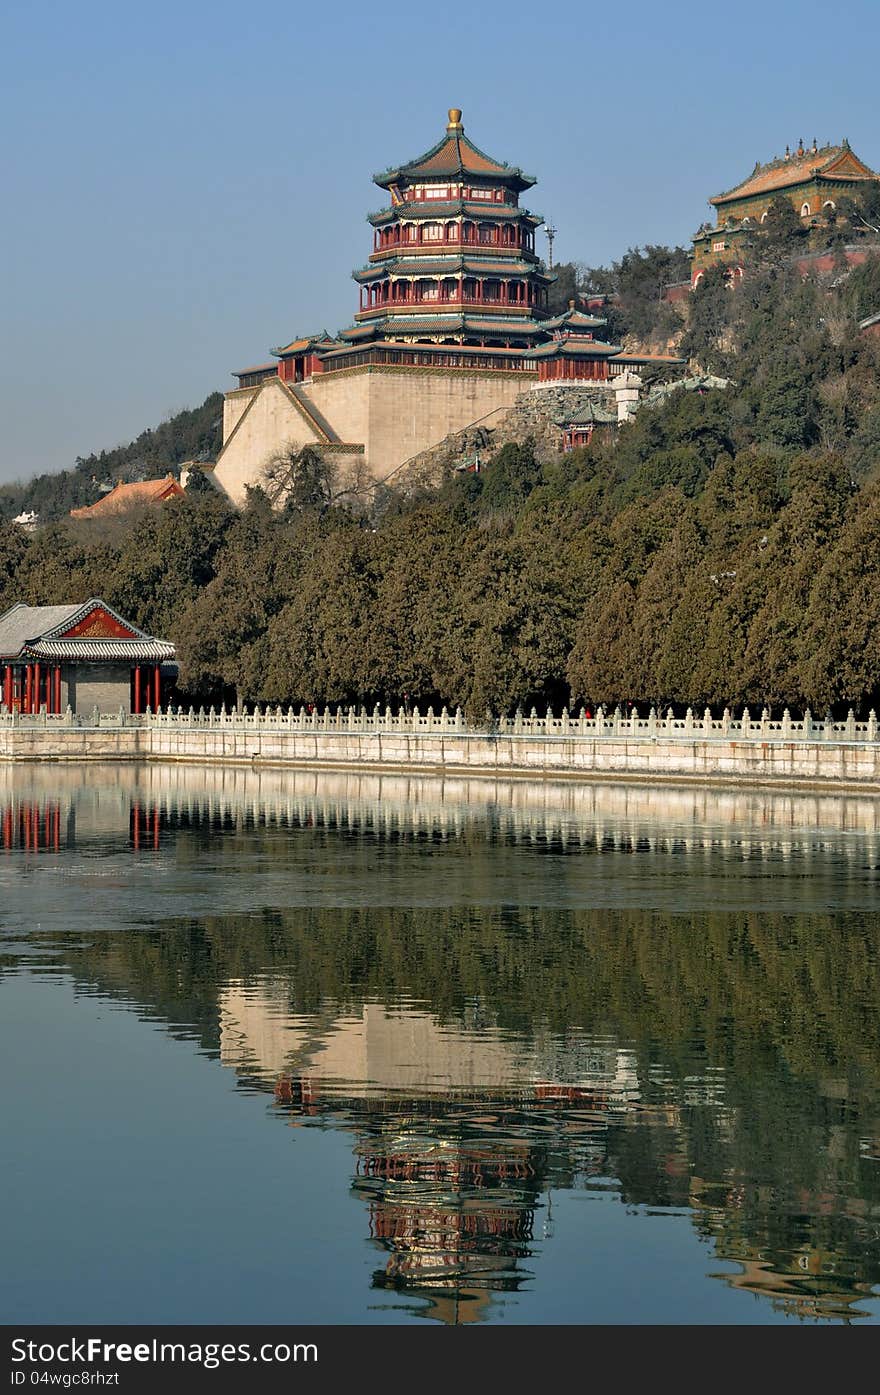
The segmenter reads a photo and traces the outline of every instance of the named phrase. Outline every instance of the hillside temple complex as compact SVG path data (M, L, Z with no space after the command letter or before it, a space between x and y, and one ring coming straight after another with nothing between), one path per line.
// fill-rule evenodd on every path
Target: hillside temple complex
M721 263L730 265L734 274L742 274L743 251L755 231L767 218L771 204L778 197L787 198L806 225L833 212L841 195L852 195L880 177L859 158L845 139L838 145L818 146L815 140L808 150L801 141L794 153L787 147L784 156L763 164L757 163L749 176L733 188L708 200L716 212L716 227L704 222L693 238L691 285L695 288L709 267Z
M225 395L222 449L213 478L235 503L242 503L248 486L266 483L268 462L283 449L312 447L339 469L341 476L382 479L444 439L510 408L523 391L546 384L599 385L650 361L679 365L680 359L632 355L601 338L605 321L571 307L562 316L549 313L548 291L555 278L535 251L535 234L544 219L520 205L520 196L536 182L519 168L490 158L466 137L459 110L451 109L444 137L421 157L373 176L390 202L368 218L374 232L368 262L353 274L360 294L353 325L334 338L325 333L298 337L271 352L276 360L237 372L239 387Z

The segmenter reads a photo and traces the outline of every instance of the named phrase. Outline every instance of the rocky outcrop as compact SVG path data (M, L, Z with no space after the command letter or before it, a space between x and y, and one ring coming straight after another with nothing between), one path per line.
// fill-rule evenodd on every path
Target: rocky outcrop
M615 397L609 382L587 385L550 385L529 389L519 394L512 406L500 409L486 418L446 437L440 442L403 463L386 481L389 486L409 492L422 488L436 488L449 472L483 465L503 443L533 440L538 458L549 460L560 452L562 440L561 423L578 418L589 410L590 405L608 410L615 410Z

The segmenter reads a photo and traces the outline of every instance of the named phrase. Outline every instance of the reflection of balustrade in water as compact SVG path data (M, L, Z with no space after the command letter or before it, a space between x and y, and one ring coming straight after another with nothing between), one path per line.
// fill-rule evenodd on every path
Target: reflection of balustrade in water
M246 829L284 832L313 830L380 841L455 842L466 836L498 844L576 852L682 855L732 853L740 860L811 858L830 851L868 869L880 863L880 799L868 794L601 783L597 781L523 780L475 776L269 769L184 765L56 767L0 767L0 807L51 802L62 808L62 826L75 814L77 838L117 836L141 849L154 847L156 819L162 829L205 833Z

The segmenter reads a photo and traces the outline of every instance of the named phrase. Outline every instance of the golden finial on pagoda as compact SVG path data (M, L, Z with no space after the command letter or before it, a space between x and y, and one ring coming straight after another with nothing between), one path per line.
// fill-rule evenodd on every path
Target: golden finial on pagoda
M447 131L456 131L464 129L461 121L462 111L459 109L453 108L448 111L449 121L447 127Z

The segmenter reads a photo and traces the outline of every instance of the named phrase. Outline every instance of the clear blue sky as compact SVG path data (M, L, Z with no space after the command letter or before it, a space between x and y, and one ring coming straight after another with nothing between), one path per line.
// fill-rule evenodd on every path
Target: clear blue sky
M798 140L848 140L869 165L880 168L880 104L877 99L878 0L851 0L838 11L824 3L741 0L734 6L639 0L601 6L570 0L547 6L516 1L477 8L384 1L264 6L219 0L154 0L139 6L103 0L7 0L0 51L0 112L3 122L0 480L71 465L77 455L117 444L215 389L234 386L230 370L265 360L269 348L304 331L348 325L358 302L349 274L371 250L365 214L384 202L369 175L420 153L441 137L449 105L463 107L465 128L479 146L539 177L528 205L556 222L556 257L600 264L644 242L684 243L707 214L706 199Z

